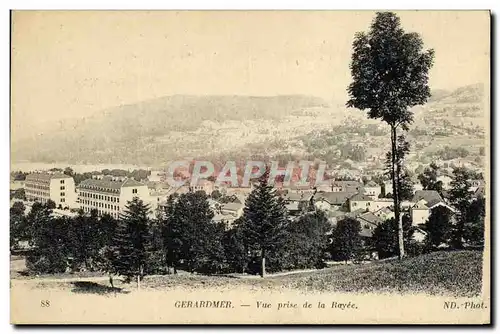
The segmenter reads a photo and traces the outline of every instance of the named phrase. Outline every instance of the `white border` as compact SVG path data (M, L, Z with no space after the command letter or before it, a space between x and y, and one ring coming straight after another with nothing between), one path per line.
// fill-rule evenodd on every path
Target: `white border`
M121 0L109 1L98 0L76 1L69 2L65 0L37 1L32 0L20 1L7 0L2 2L0 41L2 47L1 58L1 77L3 86L1 97L1 104L3 108L0 118L2 128L0 146L0 153L3 158L0 167L0 189L4 189L1 193L0 201L2 216L2 232L4 255L0 257L2 272L0 284L2 296L1 312L2 318L2 332L12 332L16 330L10 325L9 284L9 259L6 251L9 243L8 234L8 220L7 175L10 169L9 144L10 116L9 101L9 39L10 35L9 27L10 9L120 9L125 10L140 9L144 10L151 9L255 9L338 9L342 10L367 9L448 9L491 9L495 15L500 12L499 1L487 0L461 1L452 1L448 2L432 0L406 1L383 0L373 1L363 0L337 1L324 1L318 0L298 1L294 0L282 1L271 0L235 1L213 1L208 2L191 0L177 1L163 1L143 0L135 2ZM69 327L57 329L63 332L72 330L76 332L83 332L85 328L73 328ZM349 331L361 329L333 327L333 331ZM495 198L494 207L500 208L500 198ZM40 332L51 333L54 328L39 329ZM495 165L498 166L499 152L495 151ZM498 86L494 85L496 89L492 94L496 96L500 96ZM409 332L425 329L421 328L404 329ZM91 328L96 332L105 332L103 328ZM500 228L496 226L495 240L497 240ZM496 25L494 35L498 41L498 29ZM498 42L493 53L498 56ZM293 328L275 328L275 330L290 330ZM497 115L494 129L498 128L498 117ZM251 330L268 331L263 328L255 328ZM170 328L171 331L185 330L187 328L179 329ZM143 328L134 328L128 330L139 331ZM210 328L209 330L224 330L220 328ZM198 327L190 329L206 330ZM365 328L361 331L374 330ZM235 328L226 328L225 330L232 330ZM449 330L457 331L457 327ZM492 144L497 148L496 141ZM491 298L495 302L495 295ZM381 328L384 332L388 328ZM162 327L155 330L164 330ZM494 259L498 259L497 253ZM117 329L121 331L126 329Z

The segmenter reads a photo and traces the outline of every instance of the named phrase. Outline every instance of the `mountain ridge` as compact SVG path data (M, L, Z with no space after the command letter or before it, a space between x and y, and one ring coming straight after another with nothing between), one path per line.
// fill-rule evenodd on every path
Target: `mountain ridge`
M206 154L226 149L224 141L227 137L228 150L238 149L238 145L231 146L247 131L246 145L253 140L262 141L283 137L282 127L289 125L284 140L293 135L294 125L298 135L305 135L306 131L300 122L310 122L315 120L314 115L319 111L323 117L318 126L327 127L329 122L334 122L333 118L350 117L342 106L335 106L321 98L307 95L250 96L236 95L183 95L177 94L123 105L103 110L87 118L62 123L60 128L36 137L11 144L13 161L57 162L61 161L77 163L156 163L180 156ZM478 103L484 99L484 84L474 84L461 87L454 90L435 90L426 105L417 107L424 110L425 115L433 117L440 112L448 117L458 117L457 111L476 117L481 110Z

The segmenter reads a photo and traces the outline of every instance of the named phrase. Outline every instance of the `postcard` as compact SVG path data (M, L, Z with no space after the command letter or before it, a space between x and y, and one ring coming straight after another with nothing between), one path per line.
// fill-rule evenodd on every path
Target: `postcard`
M490 11L168 11L39 11L16 10L11 13L10 297L12 324L491 324L490 250Z

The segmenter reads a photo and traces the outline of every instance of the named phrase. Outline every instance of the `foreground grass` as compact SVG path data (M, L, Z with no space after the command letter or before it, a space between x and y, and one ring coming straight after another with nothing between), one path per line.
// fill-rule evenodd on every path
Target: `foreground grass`
M348 266L332 269L292 278L288 276L286 286L295 289L326 291L359 292L423 293L435 295L447 295L468 297L480 294L482 285L482 251L456 251L454 252L437 252L403 260L404 261L394 260L386 262L373 263L368 265Z
M268 277L264 279L253 277L233 277L192 275L188 274L146 277L141 284L142 289L167 291L181 288L187 290L211 289L220 291L243 288L249 290L272 290L291 289L306 292L395 293L420 293L461 297L468 297L480 294L482 283L482 251L456 251L454 252L438 252L407 259L402 261L396 260L359 265L342 265L314 272L291 274L286 276ZM109 288L105 281L84 283L67 281L61 282L43 282L33 279L37 288L63 290L68 289L74 293L107 294L121 292L133 291L137 288L134 283L126 284L115 282L116 289Z

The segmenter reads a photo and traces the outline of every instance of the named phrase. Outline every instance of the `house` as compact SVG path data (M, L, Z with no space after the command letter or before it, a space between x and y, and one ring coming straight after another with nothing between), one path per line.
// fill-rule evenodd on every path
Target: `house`
M316 194L314 199L315 199L314 203L317 208L324 210L337 210L346 204L348 199L356 194L352 192L322 192Z
M238 218L242 216L244 207L244 204L235 202L233 203L226 203L222 204L220 208L221 214L227 215L231 215L236 218Z
M48 200L52 200L55 203L57 208L77 208L77 195L75 189L75 183L73 177L67 175L59 172L38 172L27 175L24 183L25 189L25 196L28 201L38 201L45 204Z
M433 205L439 202L443 202L443 199L439 193L435 190L416 190L412 200L413 203L416 203L423 199L432 206Z
M361 230L360 235L362 238L367 239L371 238L375 229L378 225L383 223L383 220L371 212L366 212L362 213L359 212L348 214L348 216L356 220L360 223Z
M373 181L369 181L364 187L364 195L365 195L372 198L372 199L376 199L379 198L380 194L382 193L382 189L381 186Z
M484 186L480 186L474 191L473 196L474 197L476 198L483 197L485 196L485 190Z
M414 196L414 200L415 204L410 208L410 215L412 222L412 226L418 226L426 223L431 213L432 209L441 206L445 207L451 211L451 212L455 212L455 210L447 204L446 204L437 191L431 190L424 190L422 191L417 191Z
M294 202L289 202L285 204L285 206L290 216L297 216L301 214L302 210L301 202L293 201Z
M358 209L360 209L369 210L371 203L373 200L369 197L361 193L357 193L349 198L348 201L348 207L350 212L352 212Z
M363 187L363 186L360 182L356 181L334 181L332 182L331 191L334 192L354 192L354 193L362 191Z
M424 189L421 183L419 182L415 182L413 185L413 190L416 191L424 190Z
M230 214L216 213L212 219L213 222L217 222L218 223L222 222L226 224L226 229L228 229L232 227L234 223L234 222L237 218L234 216Z
M386 196L393 193L393 185L391 180L387 181L384 181L383 186L383 192L384 196Z
M395 214L393 210L389 207L384 207L374 212L375 215L384 221L393 218L395 218Z
M196 185L191 185L189 186L189 190L195 192L199 191L203 191L208 195L210 195L214 189L214 183L210 181L202 179L198 181Z
M470 191L475 193L478 190L476 189L482 188L484 192L484 184L485 186L484 180L480 180L480 179L478 180L472 180L470 181L471 185L469 189Z
M450 185L452 180L452 178L447 175L444 175L444 174L437 177L437 181L441 181L443 189L450 189Z
M80 183L77 188L78 192L78 202L81 209L85 212L91 212L94 208L101 215L106 213L117 219L126 208L127 204L135 198L139 198L147 204L155 204L156 208L160 203L151 203L151 199L158 200L155 196L151 197L150 192L146 184L142 183L130 178L126 178L107 176L97 176L94 178L85 180ZM150 214L154 214L152 210Z
M25 181L23 180L16 180L12 177L11 176L10 185L10 190L13 191L26 188L25 187Z
M385 207L389 207L393 205L393 199L381 198L372 199L372 198L360 193L358 193L351 197L348 203L349 211L351 212L361 208L371 212L375 212L380 209Z
M148 178L149 181L154 182L162 183L166 181L166 174L164 171L158 170L152 170Z

